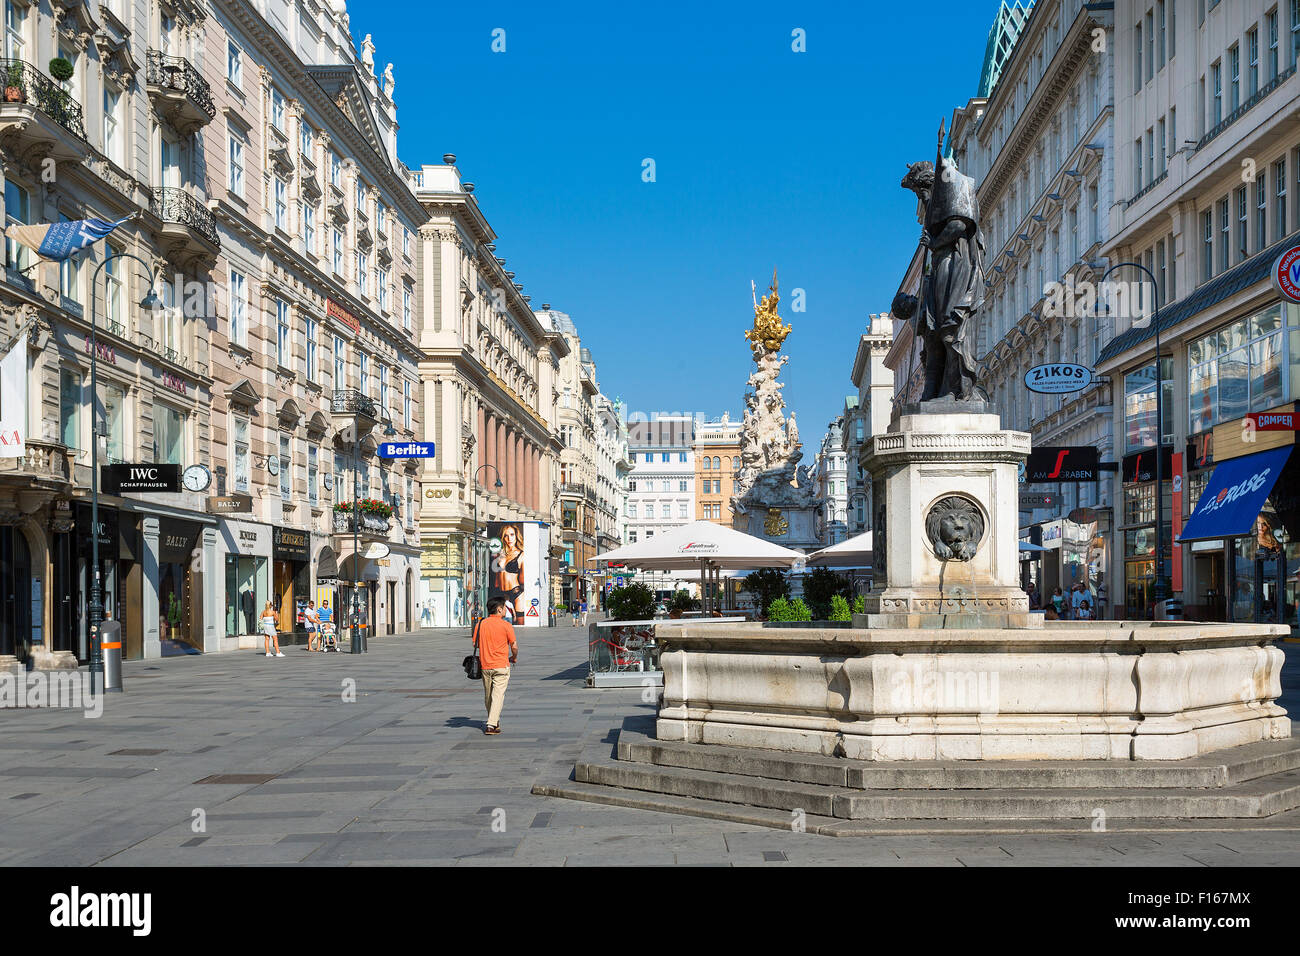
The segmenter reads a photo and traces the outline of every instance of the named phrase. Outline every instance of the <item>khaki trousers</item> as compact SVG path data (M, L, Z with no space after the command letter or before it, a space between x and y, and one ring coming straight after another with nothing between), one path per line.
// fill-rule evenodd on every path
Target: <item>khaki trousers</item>
M511 669L507 667L497 669L486 669L482 671L485 699L485 706L488 712L487 725L492 727L498 726Z

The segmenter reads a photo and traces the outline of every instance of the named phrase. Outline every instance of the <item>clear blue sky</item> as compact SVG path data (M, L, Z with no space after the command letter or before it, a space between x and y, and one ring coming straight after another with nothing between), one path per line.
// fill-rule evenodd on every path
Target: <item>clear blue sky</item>
M631 411L740 412L751 362L742 333L751 323L750 279L762 289L779 266L783 317L793 325L783 395L798 416L807 462L851 387L851 362L867 313L886 311L916 243L915 199L898 186L908 161L933 157L938 121L973 95L997 0L928 3L454 4L353 0L348 7L356 40L373 33L378 67L394 62L401 159L413 168L452 152L499 238L497 248L539 309L544 301L572 315L585 345L593 351L603 392L623 398ZM805 289L807 311L790 313L790 291ZM793 29L806 30L807 53L791 52ZM492 30L506 30L506 53L491 52ZM642 160L655 159L657 182L642 182Z

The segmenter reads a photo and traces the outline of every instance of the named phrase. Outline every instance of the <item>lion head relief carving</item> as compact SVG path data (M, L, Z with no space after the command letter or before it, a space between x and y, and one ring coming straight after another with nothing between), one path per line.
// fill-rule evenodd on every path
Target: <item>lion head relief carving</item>
M940 499L933 504L925 519L925 529L936 556L943 560L969 561L974 557L984 537L985 523L982 512L972 500L961 496L952 495Z

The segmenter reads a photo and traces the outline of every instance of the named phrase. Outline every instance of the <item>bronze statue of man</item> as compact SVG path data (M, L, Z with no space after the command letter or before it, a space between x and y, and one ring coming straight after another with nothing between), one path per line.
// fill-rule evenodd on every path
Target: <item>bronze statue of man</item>
M920 302L909 296L898 296L899 318L907 318L914 313L914 330L921 343L924 380L921 401L950 397L960 401L988 400L977 382L976 328L975 315L983 304L984 275L983 270L984 246L974 179L959 172L954 160L939 155L939 171L927 161L912 164L900 185L915 192L925 209L922 243L929 249L929 267L922 281Z

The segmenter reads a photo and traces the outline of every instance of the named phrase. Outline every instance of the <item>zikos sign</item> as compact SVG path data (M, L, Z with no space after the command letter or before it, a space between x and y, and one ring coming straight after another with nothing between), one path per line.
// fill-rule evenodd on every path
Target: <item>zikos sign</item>
M1093 380L1093 371L1088 367L1071 363L1053 363L1036 366L1028 370L1024 377L1026 387L1032 392L1048 394L1063 394L1081 390L1089 386Z

